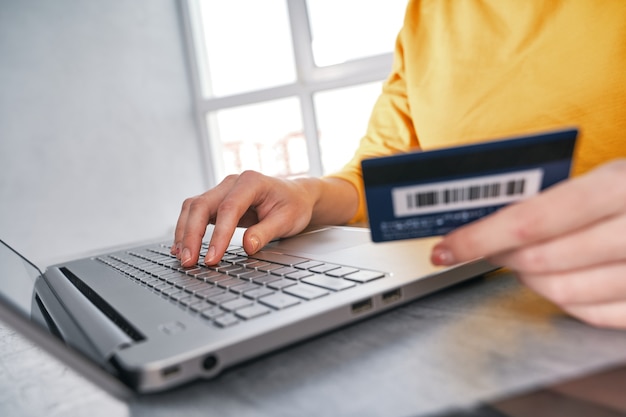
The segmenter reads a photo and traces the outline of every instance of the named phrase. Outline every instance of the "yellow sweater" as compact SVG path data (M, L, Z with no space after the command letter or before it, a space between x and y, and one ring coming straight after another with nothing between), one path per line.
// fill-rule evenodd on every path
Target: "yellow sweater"
M626 0L414 0L408 4L404 24L397 39L393 69L373 110L367 132L353 158L340 172L330 175L348 180L356 186L360 194L360 206L352 222L366 219L360 161L365 158L419 149L427 150L576 125L581 130L574 162L573 174L579 174L613 158L626 156Z

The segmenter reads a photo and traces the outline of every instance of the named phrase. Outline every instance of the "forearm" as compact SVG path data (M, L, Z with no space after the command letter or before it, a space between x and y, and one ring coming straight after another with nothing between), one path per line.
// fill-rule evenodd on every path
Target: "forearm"
M304 178L295 180L295 181L305 188L314 202L310 224L345 224L353 217L358 207L358 195L357 191L352 184L347 181L337 178Z

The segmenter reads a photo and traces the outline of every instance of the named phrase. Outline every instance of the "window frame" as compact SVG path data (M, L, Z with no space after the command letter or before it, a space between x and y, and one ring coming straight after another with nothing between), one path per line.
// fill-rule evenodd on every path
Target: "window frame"
M318 92L382 81L388 77L392 64L393 52L353 60L329 66L319 67L315 65L313 54L311 33L308 16L306 0L286 0L295 63L296 81L292 83L233 95L217 97L208 97L209 74L199 10L198 0L179 0L185 45L185 50L189 63L194 112L194 116L200 135L200 149L202 156L206 188L217 185L221 160L213 144L207 114L218 110L290 97L299 99L303 128L303 132L307 146L309 169L308 175L316 177L323 175L323 170L315 111L314 94Z

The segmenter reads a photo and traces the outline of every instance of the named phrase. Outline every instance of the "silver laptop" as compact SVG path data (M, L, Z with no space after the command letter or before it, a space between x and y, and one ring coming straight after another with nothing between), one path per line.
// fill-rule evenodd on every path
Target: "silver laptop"
M429 261L430 250L438 238L417 239L378 244L372 244L368 228L330 227L305 232L295 237L272 242L256 255L248 256L234 241L218 266L209 268L203 265L185 269L169 253L169 242L144 245L102 254L51 266L43 273L3 242L0 248L0 319L35 342L108 391L119 396L161 391L199 378L211 378L235 364L383 311L496 268L481 259L452 268L433 267Z

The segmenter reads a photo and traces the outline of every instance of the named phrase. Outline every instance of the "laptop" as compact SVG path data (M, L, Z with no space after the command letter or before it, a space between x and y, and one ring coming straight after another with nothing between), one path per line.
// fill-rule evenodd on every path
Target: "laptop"
M294 237L273 241L255 255L247 256L235 238L220 264L210 268L202 265L184 269L169 253L169 241L129 247L50 266L43 272L4 242L0 240L0 319L98 385L116 396L125 398L138 393L154 393L202 378L210 378L236 364L398 306L422 296L493 270L494 266L481 259L449 268L434 267L428 259L437 237L373 244L369 229L356 227L325 227L306 231Z

